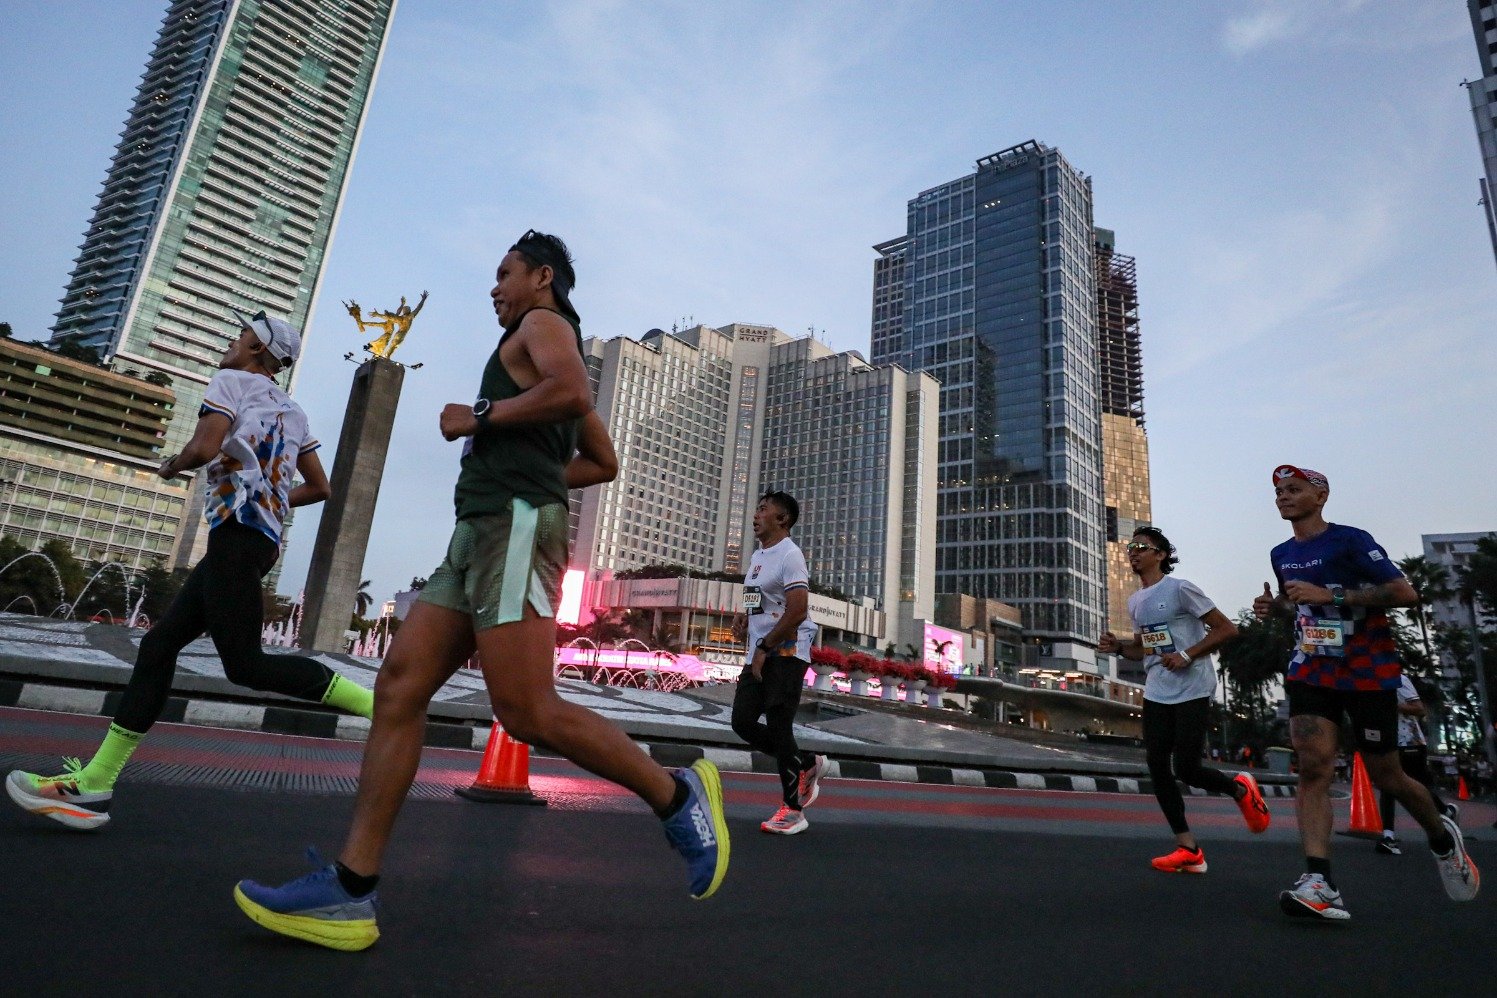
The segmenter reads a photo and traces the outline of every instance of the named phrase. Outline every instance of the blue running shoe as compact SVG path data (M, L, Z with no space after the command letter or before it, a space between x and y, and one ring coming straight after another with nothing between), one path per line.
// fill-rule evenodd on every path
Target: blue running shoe
M318 869L278 887L269 887L250 880L239 881L234 890L235 901L246 915L261 926L281 934L338 950L355 951L366 949L378 939L377 916L377 891L360 898L351 897L340 884L334 864L322 865L315 849L308 849L308 860Z
M723 807L721 781L716 765L704 759L698 759L689 769L677 770L675 776L688 787L688 799L676 814L662 822L668 842L688 863L691 898L700 900L711 896L721 884L729 864L730 842Z

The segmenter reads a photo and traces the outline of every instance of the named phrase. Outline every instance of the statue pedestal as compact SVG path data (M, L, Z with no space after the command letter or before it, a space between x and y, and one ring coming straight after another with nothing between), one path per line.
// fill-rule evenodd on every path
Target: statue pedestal
M306 584L306 599L299 640L306 649L335 653L345 652L345 634L352 616L405 370L403 365L377 356L362 363L355 373L330 479L332 494L323 509Z

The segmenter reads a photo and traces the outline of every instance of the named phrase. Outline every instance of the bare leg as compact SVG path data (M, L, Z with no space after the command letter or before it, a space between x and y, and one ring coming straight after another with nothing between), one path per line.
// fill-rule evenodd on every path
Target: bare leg
M1379 789L1392 794L1418 822L1431 839L1443 838L1447 833L1433 799L1427 789L1404 772L1398 755L1396 751L1370 755L1364 754L1364 762L1371 780Z
M339 858L349 870L368 877L377 874L398 813L412 784L419 764L428 708L433 695L470 656L474 647L471 617L463 613L417 601L395 636L376 680L373 723L363 757L356 803L349 833Z
M1338 732L1337 725L1325 718L1313 715L1297 715L1290 719L1291 739L1298 756L1299 780L1297 799L1297 817L1304 854L1308 857L1328 859L1333 820L1328 790L1332 779Z
M591 711L562 700L555 690L553 672L555 620L537 616L527 602L523 620L485 629L477 633L478 651L496 717L507 733L523 742L548 746L584 769L633 791L658 813L668 807L675 794L675 780L613 724Z

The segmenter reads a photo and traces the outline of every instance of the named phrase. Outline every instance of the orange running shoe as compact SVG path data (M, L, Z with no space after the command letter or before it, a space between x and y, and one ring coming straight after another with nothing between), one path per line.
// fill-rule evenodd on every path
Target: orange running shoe
M1151 862L1154 868L1163 872L1180 873L1203 874L1208 870L1203 850L1192 851L1182 847L1178 847L1168 855L1154 858Z
M1237 803L1247 825L1253 833L1262 833L1270 826L1271 817L1258 784L1254 777L1247 773L1239 773L1234 780L1246 789L1246 793Z

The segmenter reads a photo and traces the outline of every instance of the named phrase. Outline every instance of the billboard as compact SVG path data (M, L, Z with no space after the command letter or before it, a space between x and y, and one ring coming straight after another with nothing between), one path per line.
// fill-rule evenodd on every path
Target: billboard
M960 632L945 628L926 622L924 626L924 645L923 660L926 668L949 673L961 673L963 664L964 635Z

